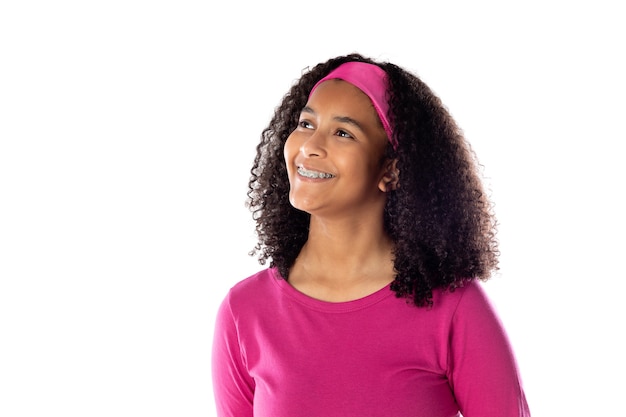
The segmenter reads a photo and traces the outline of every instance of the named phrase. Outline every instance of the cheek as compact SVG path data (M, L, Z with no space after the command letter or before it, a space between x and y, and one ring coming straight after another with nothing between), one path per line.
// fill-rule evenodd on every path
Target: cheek
M343 167L342 170L347 173L361 179L368 178L376 174L379 169L379 165L374 162L369 155L361 153L351 153L339 156L334 159L335 163Z

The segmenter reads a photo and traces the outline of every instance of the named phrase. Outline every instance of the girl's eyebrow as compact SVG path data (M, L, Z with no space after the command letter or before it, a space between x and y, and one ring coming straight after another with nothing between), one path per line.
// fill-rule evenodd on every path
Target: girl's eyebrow
M334 115L333 120L343 123L346 123L354 126L362 131L364 131L363 126L356 120L350 117L346 116L335 116ZM301 111L301 113L307 113L312 115L316 115L316 113L313 109L308 106L305 106Z

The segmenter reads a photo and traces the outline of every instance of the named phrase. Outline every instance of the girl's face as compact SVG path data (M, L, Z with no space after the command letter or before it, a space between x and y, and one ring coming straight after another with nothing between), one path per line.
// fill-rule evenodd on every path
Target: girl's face
M382 158L388 142L385 132L370 99L359 88L340 80L328 80L318 86L301 112L298 126L289 136L283 149L290 183L290 202L296 208L318 216L345 216L356 217L374 210L382 212L385 202L386 177L387 165Z

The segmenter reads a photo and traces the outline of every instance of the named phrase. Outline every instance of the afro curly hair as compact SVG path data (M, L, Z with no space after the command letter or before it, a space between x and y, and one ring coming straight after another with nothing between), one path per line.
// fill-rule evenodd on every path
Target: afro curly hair
M487 280L498 267L498 243L496 237L496 220L479 174L477 159L456 123L442 102L420 78L392 63L375 61L356 53L333 58L304 72L282 99L269 124L262 132L254 160L248 185L247 204L256 223L257 244L250 253L263 265L268 261L287 280L289 272L308 236L310 215L293 207L289 201L289 183L283 153L283 147L290 133L296 128L301 110L306 104L310 92L315 83L343 63L350 61L366 62L380 66L387 73L389 110L396 148L388 144L385 156L397 160L401 186L389 193L384 212L384 227L394 243L394 280L390 286L398 297L405 297L418 306L432 306L433 290L439 288L452 291L467 281L476 279Z

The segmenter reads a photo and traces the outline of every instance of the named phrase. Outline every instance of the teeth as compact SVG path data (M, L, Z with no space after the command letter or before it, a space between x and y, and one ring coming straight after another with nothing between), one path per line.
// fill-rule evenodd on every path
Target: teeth
M308 178L315 179L319 179L317 178L324 179L332 178L335 176L334 175L327 173L320 172L307 170L302 167L298 167L297 172L301 175Z

